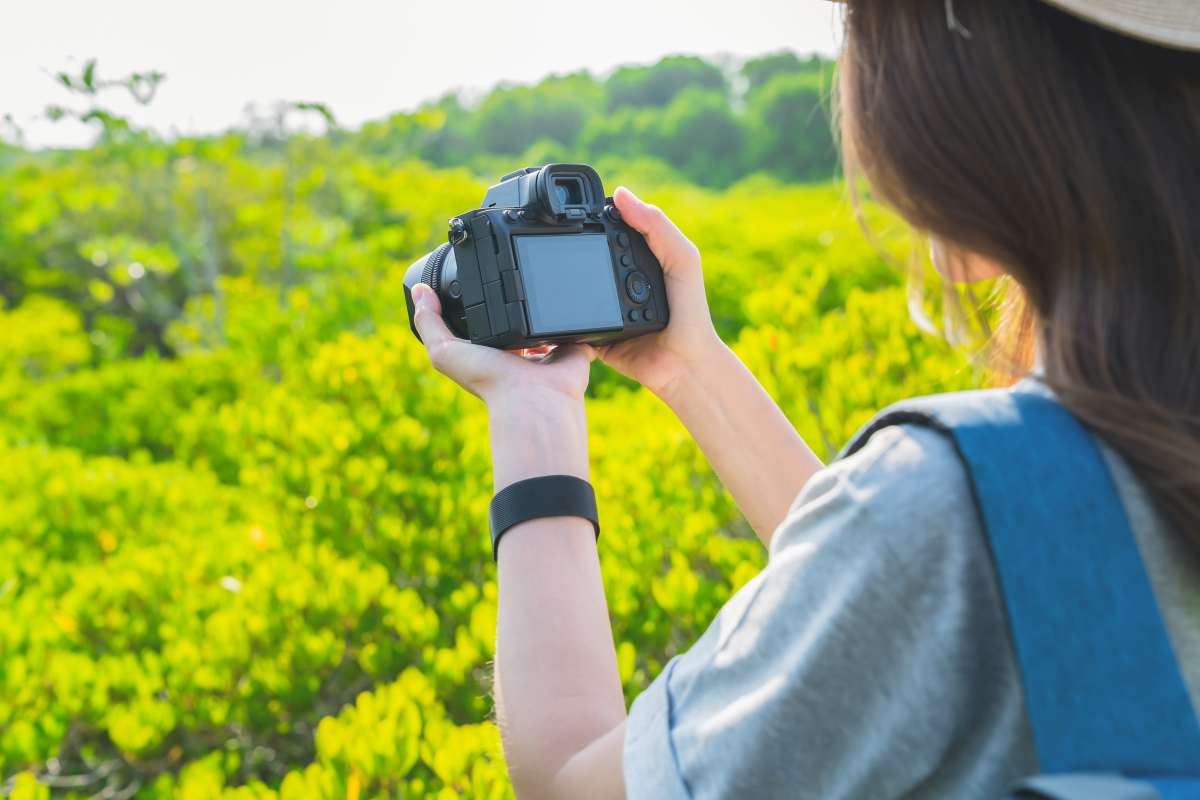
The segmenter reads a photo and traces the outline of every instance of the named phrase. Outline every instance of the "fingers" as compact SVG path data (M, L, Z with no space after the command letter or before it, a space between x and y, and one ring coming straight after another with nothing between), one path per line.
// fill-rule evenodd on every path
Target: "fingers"
M641 201L629 190L622 186L614 192L614 201L626 222L645 236L651 249L666 269L699 261L699 253L696 247L658 207Z
M569 344L531 348L521 351L511 351L522 355L526 360L536 364L545 365L560 363L566 360L583 358L589 363L598 357L599 350L589 345L575 343L577 344Z
M440 353L456 338L447 327L441 316L440 302L435 293L430 287L422 283L415 286L412 291L415 310L413 321L436 367Z
M566 344L556 346L544 355L534 357L530 359L541 365L559 364L570 361L580 360L587 364L596 358L597 349L589 345L583 344Z

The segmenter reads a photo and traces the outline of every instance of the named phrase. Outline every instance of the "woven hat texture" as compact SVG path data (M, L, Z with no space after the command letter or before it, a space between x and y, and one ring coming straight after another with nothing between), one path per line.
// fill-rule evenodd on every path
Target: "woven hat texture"
M1183 50L1200 50L1200 0L1043 0L1046 2L1074 15L1123 34L1156 44ZM947 0L948 9L952 8L952 0ZM846 0L832 0L837 3Z
M1200 50L1200 0L1044 0L1070 13L1123 34L1157 44L1179 49Z

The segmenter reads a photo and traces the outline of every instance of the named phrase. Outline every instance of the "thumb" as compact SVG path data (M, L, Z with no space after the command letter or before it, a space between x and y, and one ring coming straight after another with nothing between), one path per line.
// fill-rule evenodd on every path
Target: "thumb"
M428 350L432 351L436 345L440 345L454 338L441 316L441 304L436 294L430 287L423 283L419 283L413 288L412 293L415 311L413 320L423 342Z

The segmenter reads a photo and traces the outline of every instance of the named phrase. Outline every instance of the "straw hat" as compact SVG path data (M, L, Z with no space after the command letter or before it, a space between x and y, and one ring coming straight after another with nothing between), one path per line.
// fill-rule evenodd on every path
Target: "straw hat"
M1129 36L1168 47L1187 50L1200 50L1200 0L1044 0L1064 10L1099 25Z
M1058 8L1111 30L1158 45L1185 50L1200 50L1200 0L1044 0ZM953 0L946 0L948 17L953 20ZM833 0L840 3L846 0Z

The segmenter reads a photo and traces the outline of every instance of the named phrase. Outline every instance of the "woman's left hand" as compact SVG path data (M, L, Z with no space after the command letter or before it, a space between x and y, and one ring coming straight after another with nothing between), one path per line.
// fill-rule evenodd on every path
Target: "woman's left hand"
M560 345L548 350L544 348L520 354L477 345L455 336L447 327L441 316L440 300L427 285L419 284L412 290L415 309L414 322L428 351L431 362L436 369L490 406L510 399L526 403L534 396L555 395L581 403L589 380L589 366L598 351L588 345Z

